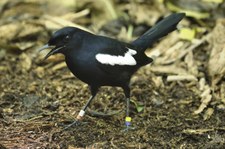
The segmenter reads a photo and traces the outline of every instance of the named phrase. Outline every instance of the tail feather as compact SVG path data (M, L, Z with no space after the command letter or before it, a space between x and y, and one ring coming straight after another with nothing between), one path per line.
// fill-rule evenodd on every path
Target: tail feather
M185 14L186 13L175 13L165 18L159 22L145 33L140 37L132 42L131 44L135 46L141 50L143 51L147 49L150 46L156 41L162 37L167 35L169 33L175 30L178 23L184 18Z

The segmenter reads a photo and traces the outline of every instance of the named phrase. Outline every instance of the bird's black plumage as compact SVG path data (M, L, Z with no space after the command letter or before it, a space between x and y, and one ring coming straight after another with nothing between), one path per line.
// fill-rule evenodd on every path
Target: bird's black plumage
M77 28L71 27L65 27L55 32L49 41L47 45L40 49L42 50L50 47L54 48L44 57L47 58L51 55L58 53L64 54L66 63L71 72L78 78L90 86L92 96L91 97L78 116L78 118L82 117L87 107L95 96L97 92L99 87L104 86L118 86L123 88L125 95L127 99L127 110L126 115L129 120L129 112L130 90L129 83L131 78L135 71L136 71L141 67L152 62L151 58L145 55L144 51L156 41L160 38L175 30L177 25L181 19L186 15L182 13L176 13L178 14L173 14L162 20L140 37L134 41L130 43L125 43L111 38L95 35ZM129 126L129 123L126 124Z
M131 44L136 46L137 47L141 50L143 51L150 46L156 41L162 37L167 35L169 33L175 30L178 23L182 20L185 15L184 13L175 13L165 18L159 22L145 33L140 37L132 42Z

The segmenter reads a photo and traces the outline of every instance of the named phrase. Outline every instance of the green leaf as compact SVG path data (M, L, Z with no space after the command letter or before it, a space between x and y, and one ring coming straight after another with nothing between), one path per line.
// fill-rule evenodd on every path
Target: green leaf
M137 107L136 108L138 112L139 113L144 110L144 106L140 106L140 105Z
M139 113L144 110L144 105L143 104L139 104L133 100L130 101L134 104L137 111Z
M180 32L179 37L182 39L189 40L190 41L194 39L196 34L196 30L194 29L187 28L184 28L180 29Z

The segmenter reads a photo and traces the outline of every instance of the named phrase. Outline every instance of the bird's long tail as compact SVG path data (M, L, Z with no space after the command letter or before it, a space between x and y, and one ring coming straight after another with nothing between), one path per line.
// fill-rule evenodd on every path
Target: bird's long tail
M175 30L178 23L185 17L185 13L175 13L165 18L159 22L154 26L146 32L140 37L133 41L131 44L135 46L139 49L143 51L144 51L149 47L155 42L162 37Z

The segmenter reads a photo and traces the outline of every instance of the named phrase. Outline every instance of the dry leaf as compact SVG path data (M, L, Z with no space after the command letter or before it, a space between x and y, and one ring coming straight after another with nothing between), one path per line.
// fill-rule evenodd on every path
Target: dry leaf
M183 74L185 75L171 75L167 77L167 81L169 82L174 81L186 81L184 80L189 81L197 81L197 78L195 76L186 74L187 75Z
M189 51L185 57L185 62L187 66L188 70L189 73L195 76L199 76L198 75L199 71L198 73L198 68L196 63L194 59L193 52L194 51Z
M204 114L203 117L204 120L208 120L212 115L214 111L214 109L212 108L208 108Z
M194 111L194 114L200 114L208 105L212 99L211 90L209 86L207 85L205 85L204 90L201 95L201 104L198 109Z
M214 129L186 129L182 131L183 133L190 134L202 134L206 133L210 131L214 131Z
M221 19L217 21L216 25L211 34L211 38L209 40L210 45L212 48L208 65L208 70L209 74L212 78L212 84L213 86L217 84L222 78L225 74L225 19Z
M145 4L141 5L136 5L135 3L131 3L128 7L129 7L128 12L130 16L134 21L135 19L135 22L139 24L141 23L145 23L149 25L153 26L161 16L156 7L152 7L157 9L149 9L149 6Z
M208 12L204 12L196 11L188 9L182 8L178 6L177 6L172 3L168 1L167 0L166 5L168 8L169 9L176 12L185 12L186 14L186 16L193 17L197 19L202 19L209 18L210 14Z
M40 67L37 67L34 71L39 78L43 78L44 74L45 76L45 72L44 68L39 66Z
M160 88L158 87L164 87L164 84L161 76L158 77L154 76L156 77L152 77L152 80L156 86L156 87Z
M201 78L199 81L199 90L202 91L203 91L206 85L206 81L205 78Z
M20 63L22 70L26 71L30 70L31 66L32 66L32 62L30 56L26 55L28 54L22 53L20 56Z
M167 66L151 66L151 71L159 73L176 74L187 74L187 71L184 69L174 65L169 65Z
M67 67L66 63L64 62L62 62L58 64L53 67L52 68L53 72L54 71Z

